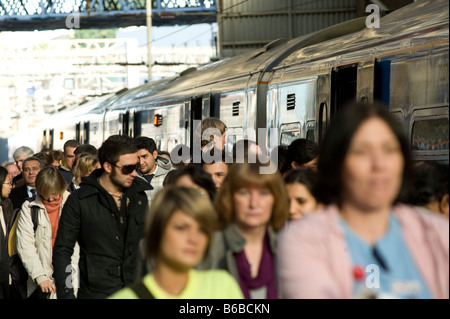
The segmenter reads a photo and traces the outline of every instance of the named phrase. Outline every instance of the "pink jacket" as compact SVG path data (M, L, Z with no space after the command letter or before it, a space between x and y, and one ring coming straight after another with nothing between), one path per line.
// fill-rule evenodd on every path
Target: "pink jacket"
M281 286L283 298L292 299L304 299L308 298L317 299L344 299L351 298L353 282L350 252L348 251L343 230L338 226L338 208L332 205L319 212L307 215L302 219L289 223L280 234L278 244L278 279ZM449 298L449 221L446 217L415 207L399 204L392 208L401 225L405 241L416 264L434 298Z

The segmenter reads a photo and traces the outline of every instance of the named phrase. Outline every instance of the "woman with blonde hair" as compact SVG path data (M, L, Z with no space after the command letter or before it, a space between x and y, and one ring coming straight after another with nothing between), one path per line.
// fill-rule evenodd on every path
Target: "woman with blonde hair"
M201 121L200 126L201 134L200 138L202 151L208 151L214 147L224 151L225 143L225 136L227 127L226 124L219 119L215 117L211 117L205 119Z
M220 270L213 270L201 271L193 269L203 258L210 245L216 221L216 216L212 204L196 189L183 187L167 186L158 193L152 203L146 226L145 237L145 249L146 259L154 263L153 270L142 278L144 279L136 285L125 288L112 295L110 299L176 299L235 299L243 298L242 294L237 283L227 272Z
M53 247L57 234L59 219L63 206L70 194L66 190L67 186L63 177L56 167L52 166L47 166L40 171L36 178L36 191L37 195L35 200L30 202L26 200L22 207L18 220L17 233L17 250L21 260L29 276L27 286L27 296L32 295L37 298L56 298L56 289L52 275L53 273L52 259ZM72 258L72 265L78 264L78 253L77 249ZM35 227L32 217L32 211L37 209L37 222Z
M215 199L215 205L221 230L215 234L212 248L207 260L200 266L204 268L213 268L224 269L231 273L239 283L244 295L247 299L273 299L281 297L277 285L275 273L275 262L277 233L285 224L288 219L289 213L288 199L283 181L279 173L264 174L267 165L258 163L232 164Z
M96 169L100 168L100 164L98 156L88 153L82 153L75 157L72 170L73 178L71 183L68 187L68 191L71 192L74 190L79 188L83 177L88 176Z

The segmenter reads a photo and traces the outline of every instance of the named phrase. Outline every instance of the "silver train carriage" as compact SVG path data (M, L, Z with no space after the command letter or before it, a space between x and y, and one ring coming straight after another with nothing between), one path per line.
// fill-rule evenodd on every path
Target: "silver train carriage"
M94 100L74 111L59 114L45 123L43 131L43 145L61 149L64 140L73 139L99 147L102 141L112 134L143 135L155 139L158 149L170 151L178 144L192 146L196 121L212 116L220 118L227 126L227 147L242 138L254 139L268 152L278 145L288 145L296 138L307 138L320 143L332 118L348 100L372 102L376 100L383 102L398 120L411 142L414 160L449 160L449 3L444 0L418 1L388 14L380 19L379 28L366 28L366 17L355 19L291 40L275 40L258 50L196 68L191 68L178 75Z

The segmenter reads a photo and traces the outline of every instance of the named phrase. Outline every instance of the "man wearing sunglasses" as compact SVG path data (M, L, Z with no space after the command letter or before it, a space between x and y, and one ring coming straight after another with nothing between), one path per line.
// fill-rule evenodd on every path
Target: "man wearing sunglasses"
M101 168L92 172L90 176L83 178L79 188L70 195L63 209L61 216L53 252L53 264L58 298L74 298L73 287L65 282L69 275L68 271L75 242L78 241L80 248L80 259L79 263L80 285L77 298L105 298L136 280L139 242L144 233L144 223L148 202L146 191L152 188L145 180L136 177L139 161L136 145L132 138L126 136L112 135L104 142L98 151Z

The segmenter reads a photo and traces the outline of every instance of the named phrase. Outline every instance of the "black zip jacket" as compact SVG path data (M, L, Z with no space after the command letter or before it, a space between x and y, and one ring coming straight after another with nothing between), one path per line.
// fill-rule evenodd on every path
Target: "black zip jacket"
M73 192L64 205L53 250L53 266L58 298L74 298L73 288L70 283L71 266L69 267L75 243L78 242L80 249L79 271L80 277L80 285L77 298L106 298L115 292L132 283L136 280L137 272L138 250L139 240L143 238L144 232L144 222L147 211L148 200L145 191L151 189L150 185L139 178L135 178L131 186L124 190L120 212L112 196L98 184L98 178L103 173L103 169L97 169L89 176L82 179L81 187Z

